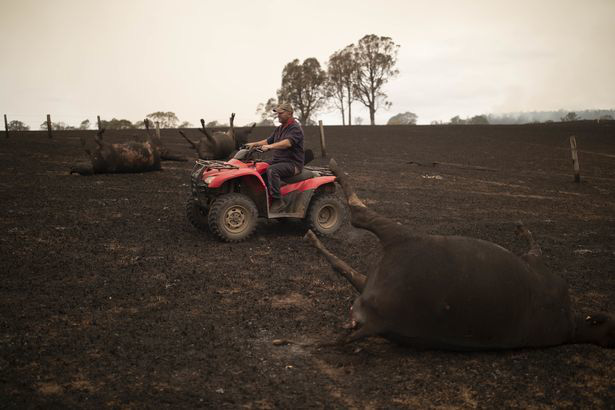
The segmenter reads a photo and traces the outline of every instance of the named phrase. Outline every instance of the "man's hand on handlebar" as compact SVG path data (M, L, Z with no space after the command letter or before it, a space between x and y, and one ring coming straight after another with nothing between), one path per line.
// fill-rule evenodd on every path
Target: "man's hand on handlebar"
M252 151L262 152L265 150L262 150L262 146L258 145L257 141L253 143L247 143L245 144L240 148L245 149Z

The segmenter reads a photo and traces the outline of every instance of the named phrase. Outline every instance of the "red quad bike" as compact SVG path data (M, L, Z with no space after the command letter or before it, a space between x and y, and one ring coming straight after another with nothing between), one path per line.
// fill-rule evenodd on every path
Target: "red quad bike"
M266 170L270 165L257 157L261 150L255 147L248 149L244 147L229 161L209 160L196 160L191 176L192 193L187 202L186 207L187 218L196 227L204 230L208 228L218 238L227 242L237 242L247 239L255 230L258 216L270 219L289 218L302 218L309 228L321 235L332 235L343 225L346 212L345 206L336 194L335 182L336 178L328 168L307 167L299 174L290 178L282 179L281 191L286 207L279 213L270 213L270 199L266 182ZM313 152L306 150L306 163L313 158Z

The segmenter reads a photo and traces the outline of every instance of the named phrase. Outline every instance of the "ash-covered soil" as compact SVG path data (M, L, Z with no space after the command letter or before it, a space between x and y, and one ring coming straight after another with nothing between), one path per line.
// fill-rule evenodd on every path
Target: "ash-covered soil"
M400 347L377 337L339 347L301 346L307 343L334 340L344 335L354 292L302 238L306 229L298 222L261 221L254 237L241 244L225 244L190 226L184 214L192 163L163 162L163 171L138 174L70 176L70 165L85 158L78 137L93 138L93 132L56 132L52 140L43 132L0 134L0 402L4 408L63 407L357 408L508 408L615 408L615 351L591 345L566 345L553 348L471 353L423 351ZM615 311L615 124L583 123L505 126L326 127L327 150L350 175L360 197L373 209L420 232L465 235L493 241L520 254L527 248L513 233L515 222L522 219L541 244L549 267L567 279L573 300L579 312ZM328 248L364 274L377 264L381 248L372 234L346 226L337 236L322 240ZM580 152L582 183L574 183L568 137L575 134ZM163 141L174 151L195 157L176 130L163 130ZM319 152L318 128L306 127L306 145ZM105 137L118 142L143 131L122 131ZM257 127L251 140L264 138L271 129ZM292 340L298 344L275 346L274 339ZM326 164L319 156L313 165Z

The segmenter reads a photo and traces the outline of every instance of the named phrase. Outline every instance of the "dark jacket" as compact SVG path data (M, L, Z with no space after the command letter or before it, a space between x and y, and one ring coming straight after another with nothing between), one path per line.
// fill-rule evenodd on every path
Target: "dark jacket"
M287 139L292 143L290 148L282 150L273 150L273 159L271 163L289 162L295 165L299 172L302 171L304 163L304 136L303 131L298 122L293 120L283 126L282 125L278 126L267 140L267 144L272 144Z

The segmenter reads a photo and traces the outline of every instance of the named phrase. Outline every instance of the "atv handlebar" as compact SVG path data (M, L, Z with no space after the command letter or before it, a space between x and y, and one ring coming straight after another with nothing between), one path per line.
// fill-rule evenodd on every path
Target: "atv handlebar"
M259 152L264 152L260 147L260 146L253 145L251 146L247 144L240 146L241 151L242 150L254 151Z
M248 146L247 144L241 146L239 151L235 154L234 158L240 160L246 161L247 160L252 160L254 156L255 153L260 153L265 152L258 146Z

